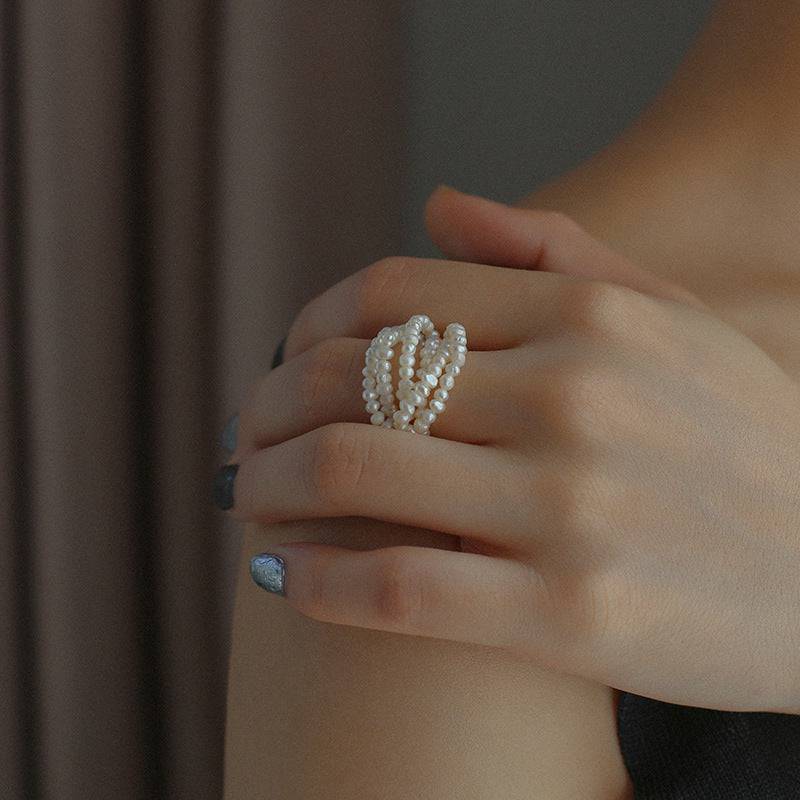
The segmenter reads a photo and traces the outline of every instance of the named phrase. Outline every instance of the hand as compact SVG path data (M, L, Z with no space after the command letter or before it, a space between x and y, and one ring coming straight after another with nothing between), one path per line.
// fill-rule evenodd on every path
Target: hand
M345 515L369 517L460 536L463 552L408 546L356 550L308 542L286 542L270 550L286 563L285 601L315 620L500 647L538 664L664 701L728 710L800 711L800 388L758 346L718 318L695 296L638 268L558 213L518 209L441 187L429 200L425 219L435 243L455 261L397 257L381 260L338 283L303 307L287 337L284 363L257 383L240 414L239 445L230 462L239 463L232 514L243 521L271 522ZM465 324L470 350L445 410L426 437L369 425L360 394L364 350L381 326L402 323L413 313L428 313L440 331L452 320Z

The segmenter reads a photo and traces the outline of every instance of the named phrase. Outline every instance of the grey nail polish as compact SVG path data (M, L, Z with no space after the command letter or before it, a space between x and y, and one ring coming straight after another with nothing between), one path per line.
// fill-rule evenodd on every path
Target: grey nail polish
M256 584L267 591L285 596L284 586L285 572L285 565L283 559L277 556L266 553L262 553L251 558L250 567L250 573L253 580Z
M234 486L234 480L239 467L239 464L229 464L221 467L215 476L213 486L213 498L216 505L223 510L228 510L233 506L234 502L233 492Z
M231 453L235 452L237 439L239 420L239 416L237 412L229 418L223 430L220 441L222 447Z
M273 356L271 364L271 369L275 368L283 363L283 359L284 349L287 337L284 337L279 343Z

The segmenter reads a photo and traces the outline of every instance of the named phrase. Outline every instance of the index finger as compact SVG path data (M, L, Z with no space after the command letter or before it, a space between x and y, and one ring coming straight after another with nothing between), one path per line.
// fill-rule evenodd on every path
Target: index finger
M551 273L536 273L489 265L405 256L397 256L383 259L348 276L307 303L298 314L287 336L284 353L287 359L299 354L324 339L335 337L371 339L384 326L402 324L413 314L427 314L441 331L452 321L465 325L471 350L495 350L512 348L530 339L531 333L538 325L537 316L545 317L562 284L579 278Z

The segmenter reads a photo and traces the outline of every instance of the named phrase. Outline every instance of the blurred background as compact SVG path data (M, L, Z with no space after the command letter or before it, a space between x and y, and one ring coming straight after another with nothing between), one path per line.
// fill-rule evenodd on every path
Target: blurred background
M437 182L511 203L611 141L660 90L705 19L710 0L573 0L480 2L244 0L3 0L0 33L0 448L0 796L5 799L220 798L226 669L239 531L211 505L211 478L224 457L218 435L253 381L268 370L274 349L301 305L337 280L386 255L439 256L422 229L422 206Z

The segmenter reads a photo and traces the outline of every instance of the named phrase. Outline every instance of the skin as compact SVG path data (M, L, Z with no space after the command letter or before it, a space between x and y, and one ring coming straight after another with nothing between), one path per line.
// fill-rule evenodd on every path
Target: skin
M630 792L615 742L612 691L601 682L676 701L723 708L755 707L797 713L797 692L785 679L797 643L788 608L770 601L794 590L787 567L796 562L800 250L791 233L797 214L797 59L786 44L799 33L786 4L729 3L721 7L670 88L626 135L575 171L516 204L572 248L584 231L681 301L627 287L601 295L574 293L582 278L567 273L597 260L564 259L562 271L532 266L522 227L505 215L504 237L469 236L479 228L458 226L466 204L489 226L505 209L474 210L481 201L440 190L427 208L429 229L449 261L502 265L519 279L559 290L534 308L549 312L514 352L479 329L488 320L499 336L516 318L505 311L466 316L451 298L432 309L429 293L364 328L330 328L343 306L299 314L285 366L263 379L243 409L237 494L252 499L233 512L247 519L232 652L227 754L226 797L620 797ZM469 442L469 447L503 449L535 476L536 464L558 465L585 489L583 505L565 491L543 493L533 525L515 527L507 509L501 527L472 508L483 527L478 538L458 514L471 497L440 492L440 503L390 502L397 515L417 515L405 525L335 514L384 514L376 486L371 497L356 496L334 449L264 447L347 424L335 387L322 394L340 422L322 422L307 405L306 434L292 429L290 419L273 421L276 407L285 406L292 362L312 387L318 377L302 357L324 340L363 337L424 307L440 324L460 318L471 336L468 362L430 438L350 424L393 443L386 469L400 452L425 473L424 452L413 447L467 442L477 428L492 441ZM387 587L410 586L403 569L415 545L427 545L430 562L416 561L426 579L476 558L502 599L497 607L473 581L426 582L438 608L457 598L446 625ZM265 594L247 576L249 556L300 540L332 544L284 549L291 582L285 598ZM329 495L318 505L280 493L288 471L326 453ZM511 429L507 405L492 409L485 381L500 381L520 427ZM528 593L531 574L560 589L555 603ZM768 665L747 660L756 643L772 627L784 637L758 642L759 652L775 653ZM642 601L659 615L660 629L651 632L636 611ZM363 550L403 548L389 565ZM580 228L559 217L540 219L543 208L566 210ZM563 408L554 386L585 400ZM351 581L335 581L327 586L326 570L343 569ZM512 597L522 597L536 613L520 615ZM687 652L705 659L683 676ZM731 635L746 636L739 649L720 647ZM762 87L778 69L783 77L770 93ZM474 495L481 487L470 484L470 472L457 475ZM705 611L700 621L677 598ZM646 503L610 504L632 494ZM747 432L743 453L732 430ZM706 505L693 504L698 480ZM679 526L665 527L677 504ZM485 625L480 610L490 608L493 624ZM688 535L700 530L707 548Z

